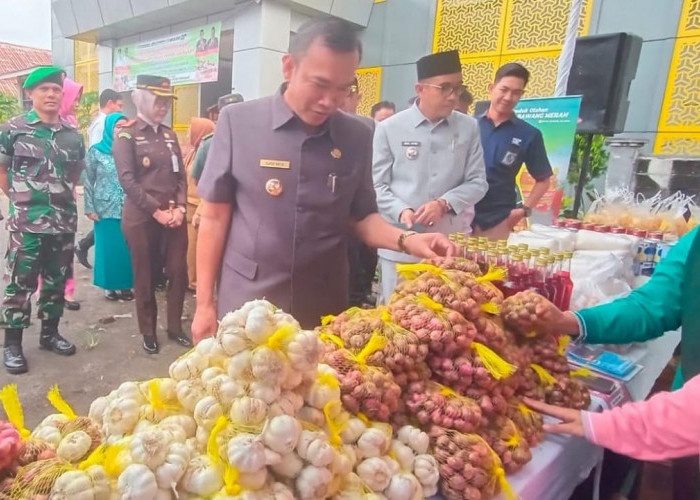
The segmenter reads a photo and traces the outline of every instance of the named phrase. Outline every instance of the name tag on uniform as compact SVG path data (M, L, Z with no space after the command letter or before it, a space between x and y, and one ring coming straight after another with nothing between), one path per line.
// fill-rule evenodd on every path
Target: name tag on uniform
M260 159L260 167L269 168L286 169L290 169L290 162L288 161L275 160L265 159Z
M402 144L402 146L407 147L419 147L421 146L421 142L419 141L403 141Z

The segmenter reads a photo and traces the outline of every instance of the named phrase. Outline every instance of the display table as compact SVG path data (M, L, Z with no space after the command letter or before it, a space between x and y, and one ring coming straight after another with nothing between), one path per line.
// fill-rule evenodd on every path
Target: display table
M590 443L583 439L558 435L548 435L544 441L532 450L534 459L516 474L507 477L515 493L522 500L564 500L570 497L577 485L587 478L592 470L603 461L603 449ZM634 401L646 399L657 379L667 364L680 340L680 330L672 332L644 344L635 345L625 356L644 366L642 370L626 385ZM505 498L502 494L499 498Z

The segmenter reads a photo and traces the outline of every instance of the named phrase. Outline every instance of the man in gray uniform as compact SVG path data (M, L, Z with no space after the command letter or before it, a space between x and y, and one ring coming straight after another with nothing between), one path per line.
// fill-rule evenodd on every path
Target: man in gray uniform
M378 215L371 175L371 130L358 120L338 110L347 96L361 58L361 44L352 25L340 19L312 20L295 34L290 44L290 53L283 57L283 72L286 83L276 95L223 108L199 186L203 204L197 255L197 307L192 327L195 340L216 333L218 318L249 300L264 297L292 314L307 328L319 325L321 315L340 313L348 302L346 241L351 231L370 246L390 248L425 257L454 253L454 247L443 234L421 234L392 227ZM218 297L213 296L218 279Z
M454 110L463 87L459 55L456 50L424 56L417 63L418 82L415 87L418 99L411 107L377 124L374 141L373 173L379 211L388 222L410 229L427 229L445 234L456 232L469 232L475 205L485 194L488 189L478 126L476 120ZM418 261L411 256L387 249L379 249L382 287L380 301L385 303L396 286L396 263Z

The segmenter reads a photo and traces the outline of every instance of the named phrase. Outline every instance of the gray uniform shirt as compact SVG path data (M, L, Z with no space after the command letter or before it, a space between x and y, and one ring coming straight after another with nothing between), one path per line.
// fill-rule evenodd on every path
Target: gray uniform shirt
M377 124L374 137L373 173L379 211L386 220L395 225L399 223L399 217L402 211L409 208L416 210L422 205L432 200L443 198L450 204L454 213L449 213L430 230L446 234L465 231L470 223L468 214L473 214L474 205L484 196L488 188L477 120L456 111L436 124L431 123L415 105ZM416 260L405 254L380 248L379 256L395 261L406 262Z
M218 316L236 309L250 299L265 298L294 315L304 327L310 328L319 324L321 315L338 313L347 307L348 300L346 243L351 219L360 220L377 210L371 175L372 137L370 129L359 120L339 112L334 113L315 134L309 134L301 121L286 104L282 94L225 107L222 111L198 187L201 198L209 202L233 204L233 215L225 249L218 291ZM275 185L281 186L281 193L274 189Z

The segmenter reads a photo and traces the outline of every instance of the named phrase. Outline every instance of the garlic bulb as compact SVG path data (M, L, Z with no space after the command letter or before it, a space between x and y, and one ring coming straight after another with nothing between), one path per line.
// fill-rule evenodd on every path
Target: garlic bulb
M251 365L253 356L252 351L248 349L246 349L239 352L228 359L225 364L226 372L232 379L242 381L252 380L253 378Z
M249 387L249 393L251 397L263 400L265 403L270 404L274 403L281 395L281 388L279 384L271 385L258 381L253 381Z
M234 436L229 442L227 448L227 455L229 463L242 473L253 473L265 467L266 461L265 447L261 440L256 435L245 433Z
M299 410L303 407L304 402L302 396L292 391L285 391L280 394L280 396L270 407L270 412L271 416L284 415L295 416Z
M63 472L55 481L51 489L51 499L60 500L94 500L95 497L93 489L93 485L89 475L85 471L74 470Z
M401 469L408 471L412 471L415 457L413 450L408 446L403 443L397 439L392 440L391 450L392 454L400 465Z
M399 429L397 436L398 440L408 446L417 454L423 454L427 453L429 445L429 437L426 433L415 427L410 425L405 425Z
M279 482L274 482L270 487L272 493L275 500L295 500L293 492L286 486L284 484Z
M42 427L47 426L58 428L63 424L69 421L68 417L62 414L58 413L59 414L52 414L44 418L35 429Z
M294 452L282 456L279 464L275 465L271 467L274 472L284 478L292 479L297 477L304 466L304 461Z
M203 370L201 377L200 375L200 380L204 385L206 387L210 381L219 375L227 373L220 367L209 367Z
M304 371L312 370L317 366L321 351L321 343L317 333L313 331L301 331L296 333L292 340L287 345L286 353L290 363L295 370Z
M180 381L190 379L195 379L200 377L202 372L207 366L207 358L203 356L195 350L192 350L187 353L172 363L169 368L169 376L177 381Z
M164 462L155 470L155 475L158 488L174 490L177 484L184 474L189 462L190 452L186 445L179 443L172 443L169 447Z
M282 352L270 348L266 346L259 346L253 352L251 363L251 368L253 376L258 380L266 384L273 385L277 385L284 375L287 370L287 361L285 356Z
M218 418L223 415L223 409L219 402L212 396L206 396L197 403L194 410L194 418L199 427L203 427L210 431L214 426Z
M371 427L366 429L358 439L357 444L360 453L363 458L376 457L380 457L386 454L389 450L390 444L387 434L378 428Z
M322 499L327 496L330 484L333 478L331 472L326 468L310 465L303 468L296 480L296 487L300 500L313 500Z
M231 378L226 374L223 373L212 378L212 379L205 383L205 388L208 394L216 398L222 405L227 412L234 399L245 395L245 388L243 385Z
M203 357L206 361L206 365L219 367L222 366L228 357L220 345L214 337L209 337L201 340L195 347L195 351Z
M103 466L99 465L93 465L84 470L91 479L94 496L94 500L109 500L111 496L111 492L110 481L104 470Z
M270 311L268 307L261 305L253 308L248 314L245 325L245 331L247 338L257 344L262 344L266 342L271 335L275 332L276 328L272 315L273 311Z
M91 403L89 408L88 417L99 426L101 426L103 422L103 414L110 401L107 397L98 397Z
M244 396L233 401L229 414L232 423L246 425L259 425L266 419L269 409L268 405L263 401L259 399Z
M427 491L431 491L436 488L440 478L438 464L435 458L429 454L416 455L414 462L413 472L423 487L425 495L428 496Z
M383 456L385 457L381 457L381 458L387 465L392 475L394 475L398 474L401 470L401 468L398 462L389 456Z
M177 427L183 430L187 438L193 437L195 433L197 425L193 417L183 414L179 414L177 415L172 415L165 418L158 424L163 428L169 428L170 426Z
M319 410L310 406L303 406L299 411L297 415L298 419L304 422L307 422L315 426L320 428L324 427L326 422L325 417L321 410Z
M262 468L257 470L257 471L245 473L241 471L238 478L238 483L242 488L254 490L260 489L264 486L267 479L267 467Z
M77 462L84 458L92 446L92 439L85 431L75 431L66 435L60 442L56 450L56 455L60 458L69 462Z
M56 427L48 426L41 427L37 427L31 434L32 437L36 439L41 440L49 444L54 448L58 447L59 444L62 438L61 432Z
M291 453L295 448L299 439L302 429L301 424L293 417L286 415L280 415L272 418L268 421L263 434L263 440L265 445L273 451L285 455Z
M309 388L309 389L305 395L305 401L311 406L320 410L321 410L330 402L340 400L340 386L336 384L332 385L325 383L323 379L317 379Z
M107 435L124 435L131 432L139 419L140 411L140 405L135 399L129 398L117 398L109 403L103 414L103 432Z
M236 333L232 334L226 334L217 336L216 339L226 356L233 356L244 350L248 347L248 343L244 336L245 334L241 327L239 330L240 334Z
M127 398L135 400L139 405L144 404L147 402L146 398L144 394L141 390L138 383L129 381L123 383L116 389L115 394L115 398Z
M131 464L120 474L117 484L122 500L152 500L155 496L158 490L155 477L152 471L142 464Z
M388 500L420 500L422 497L422 488L416 477L409 473L400 473L391 477L389 486L383 491Z
M208 496L212 495L223 487L224 483L223 476L223 467L219 464L213 464L207 455L198 455L191 460L180 482L180 487L189 493L201 496Z
M283 378L281 381L281 388L287 391L291 391L299 387L302 382L302 373L296 370L293 370L288 363L287 369Z
M189 412L193 412L196 405L200 400L206 396L206 392L202 383L198 380L191 379L189 380L185 380L178 382L176 390L178 402L180 403L183 408Z
M393 475L386 462L380 458L376 457L372 457L364 460L357 466L356 471L357 474L364 483L371 489L376 492L384 491L389 485L392 475Z
M326 435L321 432L315 432L303 430L300 436L296 451L300 457L316 467L325 467L333 463L335 456L335 451L328 441Z
M133 462L146 465L149 469L154 470L164 462L170 445L171 435L166 431L154 426L141 433L134 435L130 444L130 450Z
M358 418L354 417L351 417L340 434L341 438L345 444L355 444L367 428L364 422Z

